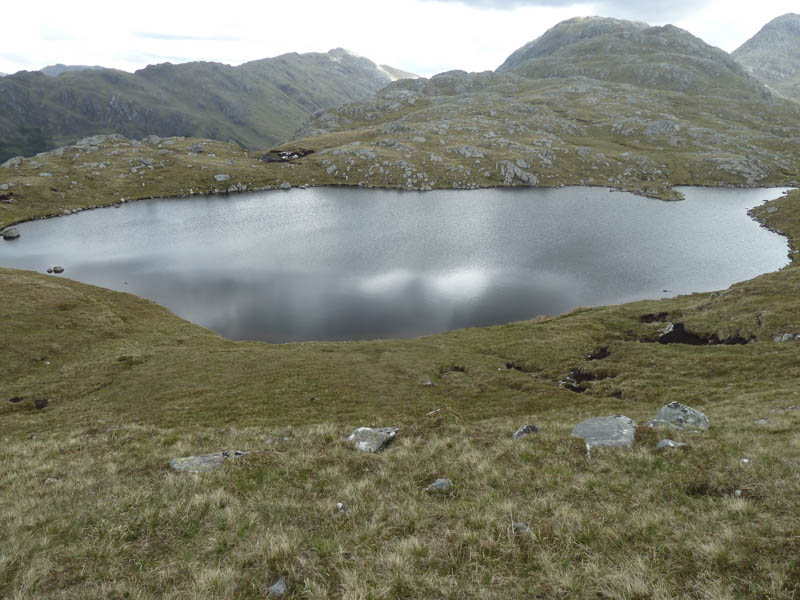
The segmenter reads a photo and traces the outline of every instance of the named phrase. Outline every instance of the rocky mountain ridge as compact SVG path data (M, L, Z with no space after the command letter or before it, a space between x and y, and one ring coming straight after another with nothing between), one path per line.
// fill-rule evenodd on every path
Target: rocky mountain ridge
M326 53L290 54L246 63L237 67L205 62L151 65L132 74L114 69L67 71L54 78L38 72L20 72L0 79L0 161L14 155L29 155L95 134L118 133L130 137L144 137L150 134L192 136L233 141L245 147L267 147L287 137L314 112L335 105L367 97L391 81L393 77L369 60L339 48Z
M733 58L745 67L748 73L788 98L800 101L800 14L788 13L769 22L752 38L732 53Z
M291 144L317 151L303 162L325 172L329 183L424 189L436 187L474 188L501 185L602 185L670 198L672 185L682 184L755 186L800 181L800 109L773 94L722 51L675 27L655 27L613 19L587 18L567 20L516 52L496 72L472 73L453 71L425 79L398 81L381 90L374 98L324 111L300 128Z

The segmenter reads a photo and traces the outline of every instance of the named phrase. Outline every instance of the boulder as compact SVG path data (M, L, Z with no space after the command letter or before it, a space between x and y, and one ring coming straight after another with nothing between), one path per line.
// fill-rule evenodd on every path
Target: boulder
M215 453L177 458L173 458L170 462L170 467L177 471L195 473L210 471L219 467L227 460L233 460L248 453L236 450L228 450Z
M292 186L291 184L287 182L284 182L280 184L279 188L282 190L288 190L292 188Z
M3 230L2 235L4 240L11 240L19 238L20 236L19 230L14 228Z
M662 439L657 443L656 450L673 449L682 448L687 446L687 443L678 442L668 439Z
M778 334L774 339L775 342L787 342L795 340L796 335L788 333L784 333L786 334Z
M673 402L662 407L657 413L654 420L647 423L648 427L667 427L680 430L707 430L710 426L708 418L701 412L678 402Z
M516 440L524 436L538 432L538 428L534 425L525 425L518 428L512 435L512 439Z
M587 419L576 425L573 430L571 436L583 438L586 444L587 453L594 447L618 447L632 449L637 425L632 419L622 415L599 417Z
M216 174L214 177L217 182L225 182L230 180L230 175L228 174Z
M52 269L54 274L60 274L64 272L64 268L61 266L54 266Z
M453 482L449 479L443 478L439 478L429 485L425 490L426 492L433 493L446 493L451 492L454 486Z
M346 440L353 443L354 447L358 450L366 452L376 452L381 450L388 446L394 439L398 428L394 427L371 428L367 427L360 427L347 436Z

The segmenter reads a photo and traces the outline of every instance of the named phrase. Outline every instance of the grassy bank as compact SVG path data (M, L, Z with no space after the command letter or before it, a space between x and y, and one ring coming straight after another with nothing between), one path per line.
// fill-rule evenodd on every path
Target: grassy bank
M794 598L800 581L800 525L797 515L800 410L786 410L800 404L800 342L773 342L778 333L800 334L800 268L795 264L718 293L592 309L503 326L456 331L415 340L275 345L229 341L180 319L150 301L33 272L0 269L0 511L0 596L12 598L261 598L279 577L286 577L290 597L411 598L605 597L612 598ZM687 450L656 453L657 434L641 430L633 453L602 452L588 460L570 428L586 417L622 413L642 423L669 401L681 401L707 413L713 426L705 435L667 434L690 445ZM4 223L69 208L80 196L41 195L41 207L30 191L48 177L32 176L16 204L2 204ZM205 475L178 474L168 468L170 458L235 448L252 453ZM768 226L800 240L800 193L794 192L754 212ZM357 454L342 438L360 425L401 427L395 444L379 455ZM710 341L754 340L754 344L650 344L669 321ZM422 490L438 476L454 480L453 493L433 498ZM510 433L527 422L540 426L538 434L512 442ZM571 392L561 384L571 374L586 380L584 393ZM193 180L182 181L174 169L161 182L183 191ZM132 191L99 189L98 197L109 198ZM234 171L221 150L215 149L220 166ZM147 190L156 168L142 176ZM529 525L525 533L514 531L517 521ZM588 360L603 347L608 357Z

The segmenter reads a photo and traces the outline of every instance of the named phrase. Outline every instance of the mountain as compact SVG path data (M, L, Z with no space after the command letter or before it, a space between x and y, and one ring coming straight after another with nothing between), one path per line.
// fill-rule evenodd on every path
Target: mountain
M686 31L673 26L651 27L645 23L597 17L578 17L558 24L540 37L516 51L498 68L498 72L512 72L531 78L543 78L584 76L599 80L632 84L640 87L676 91L689 94L705 94L721 88L765 97L763 86L747 76L743 68L725 52L709 45Z
M406 189L469 188L503 185L603 185L666 198L676 198L673 185L747 185L785 184L800 181L800 107L771 93L728 55L679 28L592 17L567 20L512 54L495 72L471 73L456 70L426 79L396 81L372 98L322 112L306 123L286 146L315 149L303 162L316 183L401 187Z
M393 77L369 60L342 49L335 49L326 53L290 54L246 63L236 67L210 62L195 62L176 65L168 63L149 66L132 74L114 69L67 71L54 78L39 72L20 72L0 79L0 161L15 155L28 155L69 143L86 136L104 133L119 133L129 137L141 138L153 134L163 136L190 136L232 141L249 148L268 147L289 136L313 113L322 109L369 96L391 81Z
M800 15L789 13L773 20L767 24L753 37L733 52L732 56L747 69L749 73L786 97L800 101Z
M65 65L61 63L44 67L39 71L46 75L55 77L65 72L75 72L89 70L98 70L104 68L100 66L72 65Z

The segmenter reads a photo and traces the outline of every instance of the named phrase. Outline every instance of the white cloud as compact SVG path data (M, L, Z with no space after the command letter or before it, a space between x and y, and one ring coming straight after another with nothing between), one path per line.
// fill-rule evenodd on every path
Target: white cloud
M796 10L796 0L762 0L757 3L734 3L724 0L681 0L642 2L638 0L537 0L399 0L378 6L373 0L305 0L301 3L228 0L224 6L182 1L141 0L121 18L105 1L87 0L68 3L45 0L37 3L11 3L3 8L4 22L15 25L4 30L4 50L0 50L0 72L13 72L20 69L35 69L54 63L101 65L132 71L152 62L206 60L235 64L290 52L324 51L343 46L372 60L426 75L457 68L473 71L495 69L514 50L535 38L560 21L578 15L596 14L646 21L656 25L671 22L731 52L775 16Z

